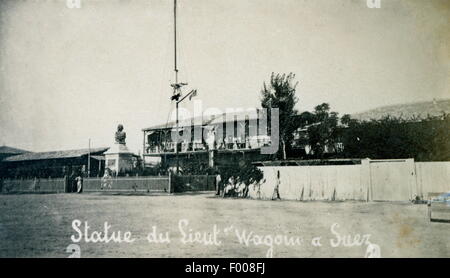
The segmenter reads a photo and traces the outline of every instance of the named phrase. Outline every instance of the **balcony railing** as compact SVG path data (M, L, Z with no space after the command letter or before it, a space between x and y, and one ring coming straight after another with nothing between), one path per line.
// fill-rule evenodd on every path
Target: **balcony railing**
M154 144L146 144L145 154L149 154L170 153L175 153L175 148L176 144L173 142L166 142L168 143ZM178 151L181 152L204 151L207 149L206 145L201 143L180 143L182 144L178 144Z
M232 143L231 140L225 140L222 142L216 142L213 146L209 146L205 143L187 142L183 142L178 145L178 152L181 153L203 151L210 149L221 150L244 150L257 149L266 146L270 145L270 139L267 135L263 137L255 137L247 139L244 143L242 140L234 139ZM175 148L176 144L173 142L166 142L158 144L156 143L145 144L144 154L151 154L175 153Z

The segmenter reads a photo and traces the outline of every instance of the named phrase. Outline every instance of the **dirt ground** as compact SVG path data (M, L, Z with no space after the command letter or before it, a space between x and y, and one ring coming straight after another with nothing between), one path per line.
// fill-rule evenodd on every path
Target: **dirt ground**
M80 247L80 257L267 257L364 257L369 244L378 244L381 257L450 257L450 223L429 222L427 215L427 206L407 203L373 202L318 202L266 201L216 198L212 193L190 195L134 196L92 193L88 194L44 194L0 195L0 257L68 257L67 248L72 242L71 235L76 241L80 234L72 226L74 220L80 220L81 226L76 226L83 234L82 242L74 242ZM110 225L109 234L130 231L133 242L95 242L86 242L84 229L86 220L90 227L87 240L92 239L93 231L104 232L104 221ZM153 231L153 225L162 238L166 235L170 242L150 242L147 235ZM197 232L198 239L189 241L189 234L194 239Z

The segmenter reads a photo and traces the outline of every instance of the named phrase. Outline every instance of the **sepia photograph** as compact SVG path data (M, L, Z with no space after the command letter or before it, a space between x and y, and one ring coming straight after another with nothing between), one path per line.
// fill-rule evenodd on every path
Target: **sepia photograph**
M271 258L450 258L450 0L0 0L0 258L189 258L181 273L228 274L266 274ZM236 258L232 261L198 262L197 258Z

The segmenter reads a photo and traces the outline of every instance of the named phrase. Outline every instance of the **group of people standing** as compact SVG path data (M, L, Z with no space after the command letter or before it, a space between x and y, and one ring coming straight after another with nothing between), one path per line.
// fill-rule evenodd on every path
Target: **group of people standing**
M224 197L228 196L235 197L239 197L241 198L246 196L247 194L248 189L246 185L242 183L236 183L236 181L234 177L230 177L225 184L223 183L222 182L222 178L220 174L216 174L216 195Z
M226 184L223 183L220 173L216 173L216 195L224 197L228 196L237 197L245 197L248 192L248 187L241 183L237 184L234 177L229 178ZM272 200L281 200L279 192L279 187L281 182L280 175L280 171L277 171L277 176L275 185L274 190L272 196Z
M85 176L84 171L80 170L81 171L74 171L68 170L64 176L65 180L65 192L70 193L70 192L77 193L82 193L83 191L84 178L83 177ZM111 189L112 187L113 181L113 177L111 172L109 169L105 169L104 175L102 176L101 181L100 189L102 189L102 190L107 188Z

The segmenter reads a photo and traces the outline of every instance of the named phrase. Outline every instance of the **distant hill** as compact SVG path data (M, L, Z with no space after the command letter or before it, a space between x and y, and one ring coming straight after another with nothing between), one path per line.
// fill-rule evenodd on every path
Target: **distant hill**
M407 120L415 118L426 118L429 116L440 116L444 113L449 114L450 112L450 99L443 100L435 100L426 102L422 102L385 106L369 110L364 112L352 114L351 117L358 120L368 120L375 119L377 120L387 116L400 117Z

